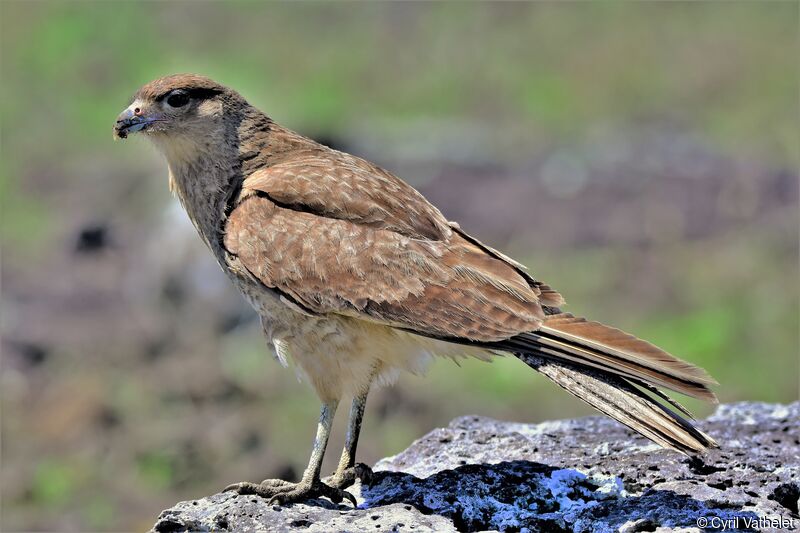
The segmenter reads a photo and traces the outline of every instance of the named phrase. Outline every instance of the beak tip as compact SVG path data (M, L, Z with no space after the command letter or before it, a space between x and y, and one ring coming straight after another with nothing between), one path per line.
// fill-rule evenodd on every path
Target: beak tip
M126 139L130 130L138 123L140 119L134 113L130 107L126 109L118 116L113 128L113 135L115 139ZM134 129L131 131L138 131Z

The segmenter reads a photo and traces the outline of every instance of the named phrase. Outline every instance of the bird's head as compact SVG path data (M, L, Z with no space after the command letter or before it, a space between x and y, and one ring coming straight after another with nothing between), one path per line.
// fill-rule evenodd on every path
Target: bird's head
M178 74L157 79L145 85L136 92L130 105L118 116L114 126L114 134L116 138L126 139L129 134L138 132L145 133L158 145L204 138L212 134L220 128L226 111L224 103L242 99L235 92L205 77L191 74Z

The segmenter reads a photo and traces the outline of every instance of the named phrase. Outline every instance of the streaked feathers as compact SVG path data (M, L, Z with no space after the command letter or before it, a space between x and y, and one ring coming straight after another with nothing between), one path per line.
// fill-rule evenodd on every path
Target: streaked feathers
M690 453L714 443L669 408L687 411L656 388L661 387L699 398L716 401L708 385L715 383L704 371L618 329L560 312L564 299L556 290L532 277L521 264L475 239L445 217L415 190L390 173L362 159L317 144L264 119L242 129L243 168L250 169L241 181L241 192L232 199L221 242L233 259L228 264L235 273L279 292L281 299L311 315L347 317L377 326L412 333L439 341L470 346L466 351L480 358L489 353L511 352L583 400L662 445ZM260 145L271 147L269 157L256 154Z

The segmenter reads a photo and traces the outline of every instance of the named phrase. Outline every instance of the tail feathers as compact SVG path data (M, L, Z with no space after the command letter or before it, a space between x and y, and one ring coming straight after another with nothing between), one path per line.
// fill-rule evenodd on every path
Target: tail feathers
M672 411L667 407L655 401L630 380L608 371L593 369L563 361L554 361L547 358L527 353L517 353L518 358L569 392L595 408L662 446L673 449L688 455L700 452L710 447L717 447L717 443L709 436L696 428L688 421ZM635 382L674 406L686 414L685 409L646 383Z
M646 390L660 399L667 402L669 404L674 407L691 420L695 420L694 415L685 407L681 403L670 397L654 386L642 381L630 380L633 384Z
M674 411L670 407L691 418L691 414L681 405L655 387L662 387L694 397L716 402L716 397L709 387L714 381L705 371L673 356L655 346L612 327L557 311L547 316L539 330L521 334L498 343L500 348L515 353L519 358L566 390L595 408L661 445L687 454L696 453L717 445L712 438L695 428L690 422Z
M673 356L653 345L614 328L561 312L557 308L545 307L546 317L539 329L517 335L500 341L484 342L456 338L440 339L455 343L481 347L495 353L510 352L572 394L604 413L659 444L686 454L696 453L718 445L712 438L694 427L691 423L670 409L667 404L691 419L691 414L681 405L655 387L663 387L700 399L716 402L716 396L708 387L716 383L705 371Z
M673 356L653 345L614 328L565 313L548 316L542 326L536 331L519 335L503 342L512 351L519 353L531 353L555 360L571 362L581 367L591 367L627 378L633 381L664 387L694 397L714 402L718 400L708 386L716 383L705 371Z

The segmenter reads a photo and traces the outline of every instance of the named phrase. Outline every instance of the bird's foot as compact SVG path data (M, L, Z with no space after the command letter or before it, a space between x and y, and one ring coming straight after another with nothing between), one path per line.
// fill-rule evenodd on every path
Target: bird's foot
M282 505L302 502L316 498L325 497L337 504L346 499L355 507L358 505L354 496L338 487L330 486L318 479L310 481L302 480L298 483L293 483L278 479L266 479L259 484L248 482L233 483L223 490L245 495L253 494L269 499L269 505L276 504Z
M344 489L351 486L355 483L356 479L360 480L362 484L369 486L373 480L373 471L369 466L363 463L358 463L353 466L337 472L323 481L327 484L338 489Z
M287 491L295 487L296 484L280 479L265 479L259 484L248 482L233 483L224 488L222 492L235 492L242 495L253 494L267 498L284 491Z

